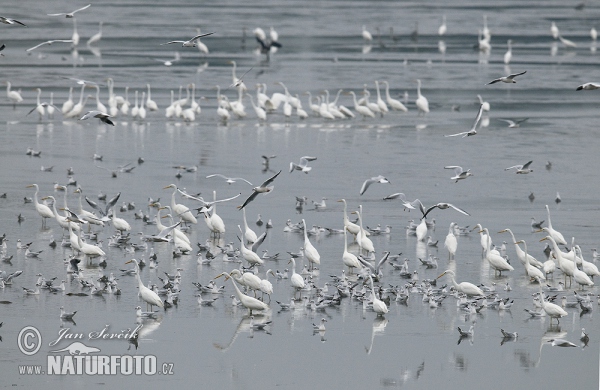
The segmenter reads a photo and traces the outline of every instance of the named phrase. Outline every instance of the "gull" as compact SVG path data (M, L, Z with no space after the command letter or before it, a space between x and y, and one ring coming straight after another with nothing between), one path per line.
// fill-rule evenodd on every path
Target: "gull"
M115 126L115 125L109 118L112 116L103 112L95 110L93 110L85 113L79 120L86 120L92 117L97 118L102 122L110 125Z
M236 88L242 85L243 83L243 77L253 69L253 67L252 67L246 71L243 75L235 80L235 82L230 85L227 89L234 87L236 87Z
M449 203L445 203L441 202L428 208L423 214L423 215L422 219L426 218L427 214L435 208L444 209L452 208L453 209L465 215L469 216L471 215L467 212ZM423 208L421 203L421 210L423 213Z
M14 24L18 24L27 27L24 23L21 22L14 19L9 18L1 16L0 17L0 22L6 24L12 25Z
M534 171L531 169L529 169L529 167L532 163L532 160L523 165L517 165L506 168L505 167L505 171L507 170L516 169L516 173L519 174L527 174Z
M163 228L158 234L154 235L146 235L142 233L142 240L146 241L159 242L168 242L172 241L167 236L172 233L172 232L177 226L181 224L181 221L173 225Z
M88 5L76 10L69 13L64 13L46 14L49 16L63 16L63 15L67 18L74 18L74 14L77 12L84 10L90 7L91 5L92 4L88 4Z
M484 106L486 102L480 104L480 107L471 130L464 132L449 135L445 135L445 137L463 136L461 137L463 138L469 136L476 135L477 133L476 129L477 129L478 124L481 119L484 108Z
M517 82L513 79L516 77L522 75L526 73L526 71L523 72L514 74L510 74L509 76L506 76L495 79L485 85L488 85L493 84L498 82L509 83L515 83Z
M456 175L450 178L452 180L456 180L455 183L458 183L459 180L463 180L470 176L474 176L473 175L468 168L465 172L461 166L445 166L444 169L454 169L455 174Z
M255 199L258 194L263 193L268 193L272 191L274 187L275 186L269 186L274 180L282 171L280 170L279 172L270 178L264 181L260 186L256 187L253 188L253 192L245 201L241 206L237 206L239 210L243 209L246 205Z
M577 345L567 340L563 339L551 339L546 342L551 343L552 346L567 347L577 347Z
M65 312L63 306L61 306L60 309L60 319L68 320L72 320L77 311L71 312Z
M228 184L232 184L236 182L237 180L241 180L249 184L249 185L253 185L248 180L241 178L227 177L221 174L212 174L207 176L206 177L206 178L219 177L225 179Z
M300 163L298 164L293 163L295 162L290 162L290 173L291 173L295 170L299 170L307 174L313 168L308 166L308 161L313 161L317 159L317 157L305 156L304 156L300 158Z
M364 194L371 184L376 183L381 183L383 184L390 183L388 179L381 175L379 175L366 180L365 181L362 185L360 191L360 195Z
M591 90L600 89L600 84L591 82L589 82L578 86L576 89L577 90Z
M58 42L67 43L71 43L74 41L69 39L67 40L62 39L58 39L56 40L49 40L41 43L37 45L25 50L28 52L32 51L44 45L52 45L52 43Z
M209 32L211 33L206 33L200 34L194 37L187 41L176 40L161 44L162 45L177 43L182 43L182 47L196 47L196 40L199 38L210 35L214 34L214 32Z
M530 118L522 118L524 119L514 120L515 121L508 119L497 119L503 121L509 124L508 128L518 128L520 127L520 123L522 123L528 120Z

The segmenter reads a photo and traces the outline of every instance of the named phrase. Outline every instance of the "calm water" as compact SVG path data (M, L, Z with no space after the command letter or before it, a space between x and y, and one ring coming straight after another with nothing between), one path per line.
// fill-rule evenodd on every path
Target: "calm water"
M0 190L8 195L0 201L0 218L13 262L0 265L5 272L24 271L14 284L0 291L1 309L2 385L28 387L65 382L72 378L18 375L18 364L45 364L49 341L56 339L61 326L84 335L108 326L114 332L136 326L137 284L132 276L119 276L131 254L107 246L112 227L99 231L108 255L105 273L118 275L122 296L72 297L59 294L24 295L20 286L33 287L39 273L67 281L67 291L82 292L76 279L66 277L63 262L71 250L47 246L51 236L62 236L55 220L44 231L32 204L23 204L23 198L34 194L26 185L39 183L41 196L54 195L62 205L62 193L53 192L53 183L67 184L66 169L71 166L84 193L95 200L99 191L112 195L121 191L121 198L154 215L146 206L149 196L168 204L172 191L162 189L172 183L210 199L213 189L219 198L250 194L249 185L204 178L216 172L261 183L274 172L262 172L261 154L276 155L269 168L282 171L270 196L260 196L247 207L248 223L258 232L265 230L253 224L259 214L274 225L261 249L283 254L303 246L302 235L282 232L286 220L333 228L342 226L342 196L353 210L363 204L365 225L392 225L392 234L372 237L379 258L384 250L404 254L422 279L433 279L448 267L457 271L457 280L499 285L499 295L516 301L510 311L483 310L474 320L459 311L452 296L433 311L414 293L406 306L393 302L384 320L347 297L340 306L319 313L303 309L280 312L275 300L286 302L294 295L288 280L274 280L270 333L249 331L246 309L231 307L231 281L213 307L199 307L192 282L203 283L239 265L215 260L208 266L197 265L195 253L173 260L171 244L155 244L160 267L142 270L142 281L152 281L183 267L179 307L167 310L158 321L146 322L136 353L174 364L174 377L76 377L77 383L163 387L175 379L184 387L256 388L397 387L424 388L541 387L598 387L598 316L571 308L558 327L547 320L529 320L523 308L532 308L531 295L540 288L527 282L511 244L507 252L516 270L499 279L482 258L478 235L460 237L456 260L448 263L443 243L449 224L488 226L495 244L509 239L495 232L510 227L538 259L543 259L541 234L531 233L530 218L547 219L544 206L550 204L553 226L580 245L588 261L598 242L598 151L597 98L594 91L575 92L575 86L593 80L598 58L588 34L600 10L590 3L581 11L553 2L508 2L480 5L464 2L263 2L256 4L228 2L205 6L196 3L98 2L76 16L81 40L75 55L67 44L48 45L27 55L25 50L47 39L68 39L73 33L72 19L42 16L83 6L60 2L40 5L22 0L2 13L28 24L29 28L3 25L2 79L21 89L24 100L15 110L6 98L0 104L4 125L0 127ZM252 94L254 83L267 83L269 93L284 91L275 83L282 80L293 94L299 94L308 112L305 90L317 95L325 89L361 91L365 83L375 97L374 80L388 80L395 98L409 94L408 114L390 113L382 118L325 122L319 118L286 121L279 110L260 125L246 98L247 118L221 125L216 114L216 84L224 89L231 84L231 60L237 61L239 75L252 68L244 78ZM68 76L104 83L111 76L120 96L129 85L129 100L149 82L160 109L141 122L117 116L115 128L93 121L47 120L26 113L35 106L36 88L42 88L42 102L53 92L58 107L66 100L71 85L78 100L78 86ZM449 210L433 210L437 228L430 233L440 249L426 248L404 232L409 220L420 217L402 210L397 201L383 202L383 196L400 191L427 204L450 202L470 212L470 218ZM164 118L171 92L192 82L197 84L203 112L193 124ZM321 254L321 269L312 279L320 287L342 271L343 236L322 234L311 240ZM284 46L268 60L254 54L253 28L275 26ZM44 342L39 353L28 358L17 349L16 336L26 324L39 328ZM236 225L243 223L237 200L217 206L227 230L223 242L238 246ZM477 110L477 93L492 105L479 135L465 139L442 136L470 129ZM191 38L198 27L216 34L203 40L212 52L204 57L194 48L158 45L171 40ZM492 36L492 51L488 57L472 49L486 13ZM558 336L578 343L581 327L588 329L591 341L585 349L551 347L546 340ZM103 355L133 353L125 341L83 341L102 350ZM286 172L290 162L306 155L318 156L309 175ZM416 115L416 78L421 80L432 111L424 118ZM325 210L295 210L295 196L328 200ZM563 35L579 45L569 50L551 39L550 21L556 21ZM475 174L467 180L454 183L444 165L461 165ZM135 162L141 156L146 162L115 178L94 164L110 168ZM86 48L85 41L98 31L99 21L104 21L99 57ZM516 85L483 85L493 78L525 70ZM16 247L17 238L43 251L39 259L28 259ZM193 244L206 241L210 233L201 219L189 234ZM392 184L372 185L362 197L358 192L363 181L382 173ZM382 285L403 285L407 281L386 264ZM437 30L444 13L447 17L446 53L440 53ZM129 212L120 215L132 223L132 232L156 233ZM533 174L517 175L503 168L533 160ZM430 253L440 258L438 269L426 270L416 258ZM475 338L458 343L457 326L468 328L475 319ZM75 324L59 321L59 306L78 311ZM289 269L287 254L279 262L267 262L259 271ZM375 37L371 48L364 48L360 33L364 23ZM507 39L513 39L513 60L508 68L502 62ZM198 171L176 179L174 165L198 166ZM517 341L501 344L500 328L520 333ZM498 118L530 118L517 129L510 129ZM322 318L328 319L324 340L311 329ZM169 68L152 59L170 59L178 49L182 59ZM43 151L40 158L25 156L27 147ZM77 198L69 188L68 203L76 210ZM341 104L352 106L349 95L340 96ZM418 41L409 37L418 21ZM93 277L99 270L95 265L84 270ZM100 99L106 104L108 93L103 86ZM104 156L102 163L93 161L94 152ZM40 166L54 166L53 172L41 172ZM500 287L508 282L514 290L506 292ZM20 225L16 221L19 212L26 218ZM563 279L558 270L552 285ZM234 89L223 92L235 100ZM553 203L558 191L564 201ZM383 32L380 45L375 27ZM573 301L573 290L563 293Z

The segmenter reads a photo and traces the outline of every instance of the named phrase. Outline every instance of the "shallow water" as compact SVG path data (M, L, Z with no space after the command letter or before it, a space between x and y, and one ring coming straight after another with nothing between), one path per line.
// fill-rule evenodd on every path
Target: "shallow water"
M67 291L83 291L62 265L71 250L47 246L51 235L58 239L62 234L55 220L44 230L32 204L23 204L23 197L34 194L26 185L39 183L41 196L53 194L62 206L62 193L53 192L53 182L66 184L66 169L71 166L84 194L95 200L100 191L119 198L155 215L146 205L149 197L168 204L172 191L162 189L171 182L210 199L215 190L219 199L242 193L240 199L216 207L227 228L223 243L237 243L241 213L235 208L250 192L249 185L204 178L214 173L243 177L257 184L282 169L272 194L259 196L246 208L250 226L258 232L265 231L254 224L258 214L274 224L261 248L281 255L281 261L266 263L259 271L289 269L287 251L296 252L304 244L300 234L282 232L286 220L340 229L343 209L336 199L345 198L351 211L363 204L365 225L392 225L392 234L372 237L379 259L383 251L404 254L421 279L433 279L447 268L457 270L457 280L498 285L499 295L516 301L510 311L483 310L476 319L464 317L451 297L433 311L415 293L406 306L394 303L383 320L354 300L344 299L339 307L314 312L301 309L279 312L275 299L287 303L294 294L287 280L274 280L270 334L249 331L246 310L231 307L232 282L226 282L226 293L211 307L199 307L192 282L206 283L220 273L239 266L216 259L208 266L197 265L194 253L173 260L171 244L154 244L160 262L157 270L142 269L142 281L159 282L157 277L183 267L180 304L162 314L160 321L145 323L137 351L122 341L83 341L107 354L151 354L174 365L174 377L185 387L259 388L350 387L474 388L493 383L499 387L563 387L594 388L598 383L598 322L594 312L582 315L572 308L557 328L546 319L530 321L523 308L532 308L531 297L540 287L527 282L511 245L507 249L516 271L496 278L482 258L477 232L460 238L456 260L449 263L443 243L450 222L488 227L496 244L510 238L495 233L509 226L535 257L543 260L541 234L531 232L530 218L547 219L544 206L550 204L553 226L580 245L588 261L598 239L598 151L597 103L594 91L575 92L575 86L593 80L597 57L588 35L599 10L588 3L582 12L555 2L504 2L488 5L459 2L376 3L370 2L228 2L217 5L101 2L76 15L81 40L76 59L68 46L57 44L26 54L25 50L47 39L68 38L72 33L72 20L41 16L78 7L60 1L40 7L24 0L3 13L27 24L28 28L2 25L4 43L3 78L22 91L25 100L14 111L7 99L0 99L3 124L0 128L0 191L8 194L0 203L0 218L13 262L0 264L4 271L24 270L14 285L1 290L2 309L3 385L29 387L70 380L64 377L18 375L18 364L44 364L61 325L78 334L99 331L107 324L112 331L136 327L137 285L132 276L118 276L122 296L72 297L59 294L24 295L20 286L33 288L38 274L67 280ZM280 112L270 115L266 124L259 124L247 99L247 118L221 125L216 114L216 84L224 89L231 84L231 60L237 61L238 75L252 68L244 78L252 94L254 83L267 83L269 93L284 91L274 83L282 80L293 94L299 94L308 112L305 90L317 95L324 89L361 91L365 83L374 97L374 80L389 80L393 97L409 94L408 114L390 113L382 118L327 122L319 118L286 121ZM129 85L129 100L149 82L160 109L141 122L117 116L115 127L60 118L39 121L35 113L25 116L35 104L37 86L46 102L51 91L59 107L73 85L75 100L79 98L78 86L65 76L101 82L112 76L118 95ZM437 250L418 245L414 237L406 235L404 227L419 214L402 210L398 201L382 201L383 197L398 191L429 205L447 201L470 212L468 217L450 210L433 210L437 228L429 233L440 243ZM164 113L172 91L195 81L203 112L194 123L166 120ZM322 234L311 240L321 254L321 267L312 280L320 287L342 271L343 236ZM163 387L173 376L77 376L78 383ZM253 28L260 26L267 31L273 24L284 46L267 61L254 53ZM42 333L43 345L39 353L29 358L20 352L15 341L21 328L32 324ZM212 53L201 57L195 49L158 45L170 40L193 36L197 26L216 35L203 39ZM477 112L477 93L491 104L488 125L467 139L442 137L469 129ZM118 275L132 255L107 245L112 226L99 233L108 254L105 273ZM471 49L486 13L494 45L488 58ZM546 341L556 335L578 343L581 327L588 329L591 340L586 348L552 348ZM555 20L564 36L578 43L578 49L553 48L549 28ZM365 55L360 25L381 28L384 48L376 40ZM414 103L418 77L432 110L425 118L417 116ZM288 173L288 165L305 155L317 156L310 174ZM327 198L326 210L295 210L295 195L315 200ZM84 44L104 20L100 58L92 54ZM483 85L495 77L527 69L515 85ZM15 247L17 238L43 251L39 260L28 259ZM155 234L129 211L121 215L132 224L132 234ZM437 30L443 13L447 15L446 54L439 53ZM455 184L446 165L461 165L475 175ZM204 242L210 236L202 219L190 232L191 243ZM373 184L363 196L357 194L364 179L383 174L392 184ZM386 264L382 285L402 285L407 282ZM430 253L440 257L438 269L426 270L416 258ZM533 160L531 175L516 175L503 168ZM475 319L475 338L458 343L457 326L468 328ZM131 162L137 167L114 178L94 164L113 169ZM59 307L77 311L76 325L59 321ZM502 62L507 39L513 39L513 61L507 70ZM530 118L517 129L508 129L499 118ZM177 179L175 165L198 166L198 171ZM311 328L323 318L328 319L324 342ZM179 49L182 60L167 68L152 58L169 59ZM501 345L500 329L519 333L518 340ZM260 155L278 155L264 173ZM40 159L24 155L27 147L42 151ZM74 209L78 199L69 188L68 203ZM418 20L419 41L409 39ZM98 266L88 266L85 275L96 276ZM352 106L349 95L340 96L341 104ZM93 153L104 155L102 163L92 160ZM241 39L243 26L248 30L244 48ZM54 166L53 172L42 172L39 166ZM514 288L508 293L500 287L508 282ZM398 41L393 42L388 34L392 26ZM103 86L100 99L106 104L107 90ZM20 225L15 221L19 212L26 218ZM223 93L235 100L233 88ZM136 252L133 256L148 258L148 253ZM562 279L558 271L551 285ZM557 192L563 203L553 203ZM573 301L572 289L564 293Z

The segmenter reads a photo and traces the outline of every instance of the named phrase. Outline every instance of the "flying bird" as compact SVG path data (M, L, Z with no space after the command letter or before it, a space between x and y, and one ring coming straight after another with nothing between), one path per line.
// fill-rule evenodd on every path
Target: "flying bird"
M58 42L67 43L71 43L74 41L72 40L48 40L26 50L28 52L32 51L44 45L52 45L52 43Z
M485 102L481 104L480 103L480 107L471 130L454 134L449 135L445 135L445 137L449 137L462 136L462 138L469 136L477 135L477 131L476 131L478 124L481 119L484 108L484 106Z
M317 157L306 156L302 156L298 165L293 162L290 162L290 173L291 173L295 170L299 170L307 174L313 168L308 166L309 161L313 161L317 159Z
M239 210L243 209L246 205L255 199L258 194L263 193L268 193L272 191L274 187L275 186L269 186L274 180L282 171L280 170L279 172L270 178L263 182L260 186L256 187L253 188L253 192L245 201L241 206L237 206Z
M6 24L12 25L14 24L18 24L27 27L24 23L21 22L14 19L9 18L1 16L0 17L0 22Z
M519 128L521 123L522 123L528 120L530 118L525 118L517 120L504 119L500 119L500 117L498 120L508 123L508 128Z
M600 89L600 84L591 82L589 82L578 86L576 89L577 90L591 90Z
M465 171L461 166L445 166L444 169L454 169L455 175L449 179L454 180L456 184L459 180L463 180L470 176L473 176L469 169Z
M214 34L214 32L209 32L211 33L206 33L200 34L194 37L187 41L178 40L172 41L165 43L160 44L162 45L177 43L182 43L182 47L196 47L196 40L199 38L210 35Z
M94 110L90 111L89 111L82 116L79 120L86 120L92 117L97 118L102 122L110 125L115 126L115 124L110 120L111 115L109 115L100 111Z
M76 10L69 13L62 13L48 14L48 16L64 16L67 18L74 18L74 14L77 12L84 10L90 7L91 5L92 4L88 4L88 5Z
M522 165L517 165L506 168L504 169L507 170L516 169L516 173L519 174L527 174L531 172L533 172L534 171L528 167L532 164L532 160Z
M250 185L252 185L252 183L247 180L242 178L228 177L225 176L221 174L212 174L207 176L205 178L220 177L224 179L225 179L228 184L232 184L236 182L237 180L241 180L249 184Z
M514 74L510 74L509 76L506 76L495 79L485 85L488 85L500 82L507 83L515 83L517 82L513 79L516 77L522 75L526 73L526 71L523 72Z
M451 208L465 215L469 216L471 215L467 212L449 203L445 203L441 202L443 203L437 203L437 204L430 207L424 212L422 219L426 218L426 217L434 208L445 209Z
M379 175L366 180L365 181L362 185L360 191L360 195L364 194L371 184L376 183L381 183L383 184L390 183L388 179L381 175Z

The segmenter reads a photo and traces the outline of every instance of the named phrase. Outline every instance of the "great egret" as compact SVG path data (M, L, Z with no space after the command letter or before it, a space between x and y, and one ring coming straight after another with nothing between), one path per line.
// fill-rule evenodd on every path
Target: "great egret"
M359 210L352 212L353 214L357 214L359 222L360 231L356 238L358 244L360 248L368 253L375 251L372 241L367 237L366 232L363 227L362 220L362 205L359 205Z
M347 213L347 203L345 199L341 199L337 201L339 202L343 202L344 204L344 212L343 219L345 230L346 230L355 236L357 236L360 231L360 227L356 224L349 221Z
M561 251L558 247L557 242L550 236L546 236L539 241L549 240L551 244L553 249L554 256L556 257L558 263L558 267L560 268L564 275L565 281L565 285L567 276L572 279L574 272L575 262L569 260L564 258ZM548 228L544 228L541 230L548 232Z
M295 297L297 292L302 290L305 286L305 284L304 280L301 275L296 273L295 268L296 266L295 259L292 257L288 263L292 263L292 274L290 278L290 282L295 291L294 297Z
M515 269L508 262L507 260L498 254L493 252L491 249L491 240L489 232L487 228L483 228L487 236L487 245L485 255L485 257L488 261L494 270L499 272L501 276L501 271L512 271Z
M310 263L311 269L314 268L314 264L320 265L320 256L316 248L312 244L308 238L306 222L303 218L302 220L304 228L304 254Z
M416 101L415 102L420 114L426 115L425 114L429 113L429 106L428 101L421 93L421 80L417 79L418 88L417 91L418 97Z
M251 245L255 243L257 240L257 236L255 232L248 226L246 216L245 207L243 210L242 208L243 214L244 231L243 233L244 239L247 243Z
M458 244L456 236L454 234L454 226L457 224L453 222L450 225L448 235L447 235L445 240L444 245L447 249L449 253L449 260L455 259L454 258Z
M137 283L138 281L139 296L149 305L152 310L152 306L158 306L162 308L164 307L164 305L157 293L151 290L142 283L140 275L140 270L138 260L133 259L126 262L125 264L131 263L131 262L135 263L136 273Z
M34 194L34 203L36 210L38 213L42 218L42 227L45 227L45 220L48 218L54 218L54 214L52 210L47 206L45 204L39 203L38 198L38 196L39 188L37 184L32 184L27 186L27 188L35 188L36 190Z
M530 264L526 242L523 240L514 242L517 247L519 243L523 243L525 248L524 254L525 264L525 269L527 274L529 278L534 279L541 283L542 280L546 280L545 274L539 269Z
M224 276L226 277L226 280L230 278L232 279L232 283L235 289L238 298L243 306L249 309L251 316L252 314L252 310L261 311L268 310L269 306L265 303L257 299L244 294L240 290L237 286L232 276L228 272L223 272L214 279Z
M377 314L378 316L382 316L387 313L389 312L389 310L387 306L383 301L378 298L378 295L374 287L373 279L370 274L369 277L369 282L370 280L372 299L373 309Z
M513 241L511 242L515 243L515 248L517 256L523 265L527 264L526 263L526 258L528 259L529 263L533 266L541 269L544 265L532 256L523 251L517 243L517 241L511 229L507 228L498 232L498 233L502 233L507 232L511 235Z
M244 239L241 239L240 244L241 242L241 248L240 246L242 257L246 260L247 260L250 265L260 265L264 264L264 262L255 252L250 249L247 248L244 242ZM240 225L238 225L238 227L243 236L243 232Z
M175 217L180 217L183 221L188 222L193 224L197 224L197 220L192 214L189 208L182 204L177 204L175 200L175 195L177 192L177 186L174 184L170 184L163 189L173 188L174 190L172 194L171 203L171 210L175 213Z
M565 245L566 247L567 243L563 235L552 227L550 213L548 205L546 205L547 214L548 226L549 227L545 228L548 234L554 239L557 244Z
M481 289L475 285L469 282L465 282L457 283L455 279L455 272L451 270L446 270L440 275L435 279L438 279L447 274L450 275L451 279L453 285L456 290L469 296L481 296L485 295Z
M344 265L348 266L349 268L349 272L351 273L353 272L353 268L362 268L362 266L356 255L353 254L347 251L347 230L345 229L343 230L344 234L344 250L342 258Z

